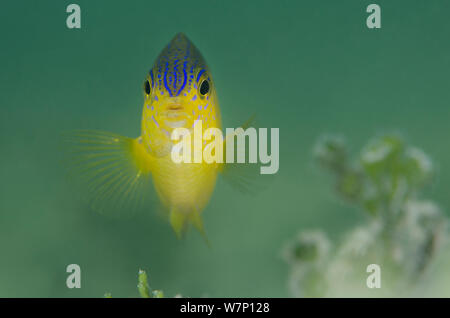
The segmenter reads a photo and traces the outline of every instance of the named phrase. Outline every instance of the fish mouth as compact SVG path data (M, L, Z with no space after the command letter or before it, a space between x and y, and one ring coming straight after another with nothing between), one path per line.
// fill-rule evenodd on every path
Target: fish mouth
M179 103L172 103L174 104L170 104L167 106L167 110L170 111L180 111L184 109L183 105Z

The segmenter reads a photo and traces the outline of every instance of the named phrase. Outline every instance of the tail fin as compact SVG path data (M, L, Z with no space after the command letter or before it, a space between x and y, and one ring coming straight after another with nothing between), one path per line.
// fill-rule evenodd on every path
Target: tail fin
M151 157L147 155L144 148L140 143L140 139L133 139L108 132L88 130L79 130L62 134L66 152L65 162L69 168L70 175L80 181L82 187L86 190L88 199L93 209L102 213L122 214L126 209L126 212L138 210L152 191L151 185Z
M196 210L191 211L190 213L186 213L182 211L179 211L173 207L169 213L169 220L172 227L176 235L179 239L183 237L187 231L188 223L190 223L198 230L205 240L208 246L210 246L210 243L208 239L204 230L203 223L200 213Z

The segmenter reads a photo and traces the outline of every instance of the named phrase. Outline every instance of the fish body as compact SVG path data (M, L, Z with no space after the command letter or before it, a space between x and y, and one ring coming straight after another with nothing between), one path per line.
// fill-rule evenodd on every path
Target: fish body
M143 86L144 100L141 124L141 135L134 139L107 132L81 130L68 134L67 140L71 146L71 162L77 175L87 181L86 188L91 193L93 209L106 212L110 209L116 209L126 202L134 203L156 191L160 200L166 211L171 225L178 237L182 236L189 224L193 225L204 235L201 213L208 203L215 187L218 173L226 173L226 164L217 162L177 163L172 160L171 153L175 141L171 139L172 132L177 128L185 128L192 133L199 130L203 133L208 128L222 128L217 93L210 70L200 52L183 33L179 33L169 43L160 54L147 74ZM148 179L152 181L154 188L148 186ZM201 142L201 152L207 143ZM239 176L237 183L242 182L243 178Z
M209 128L221 128L220 113L215 86L207 64L199 51L185 35L181 33L175 36L158 57L148 74L144 86L150 85L150 94L144 89L145 98L142 115L142 123L141 136L142 142L152 163L151 169L155 188L161 200L167 209L188 215L192 213L201 213L211 197L216 181L218 170L218 165L203 163L176 163L172 160L170 152L174 143L170 137L174 129L181 127L188 128L192 133L196 119L202 121L202 130ZM204 80L208 82L209 91L199 91Z

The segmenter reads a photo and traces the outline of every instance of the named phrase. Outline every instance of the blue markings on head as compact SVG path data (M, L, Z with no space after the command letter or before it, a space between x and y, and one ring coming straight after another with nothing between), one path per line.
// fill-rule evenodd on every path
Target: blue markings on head
M172 92L169 87L167 81L167 76L168 72L169 62L166 62L166 67L164 73L164 84L167 91L169 92L170 96L174 96L172 94Z
M152 89L154 87L154 83L153 72L154 71L150 70L151 83Z
M175 66L174 69L173 73L174 75L173 89L176 90L177 86L177 66Z
M158 86L162 94L165 89L170 96L178 96L183 92L190 92L193 84L195 87L194 76L195 72L199 69L201 69L199 73L198 72L197 82L202 74L206 71L207 67L205 62L200 53L184 34L181 33L176 35L161 53L157 59L151 72L152 81L153 83L153 72L156 72L158 79L154 84ZM164 86L162 87L160 82L164 82Z
M196 82L198 83L199 80L201 76L205 71L205 69L201 69L203 70L200 70L197 76Z
M183 64L183 74L184 78L183 83L181 87L178 91L176 96L178 96L184 88L186 84L187 80L186 66L187 62L185 61Z

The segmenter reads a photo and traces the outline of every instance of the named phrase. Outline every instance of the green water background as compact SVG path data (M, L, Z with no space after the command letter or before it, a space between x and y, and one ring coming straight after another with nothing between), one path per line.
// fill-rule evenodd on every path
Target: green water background
M382 7L382 29L367 30L365 7L373 1L149 1L76 1L82 8L82 30L68 30L65 25L67 1L5 1L0 11L1 48L0 53L0 178L0 297L101 297L106 290L115 296L136 297L137 269L148 269L151 286L164 290L168 296L178 293L188 296L288 296L287 269L280 256L281 246L301 229L322 228L337 240L343 232L364 219L359 211L340 202L333 193L332 179L313 164L311 153L315 142L323 133L338 133L347 137L354 152L372 137L384 133L397 132L429 154L437 167L437 178L425 194L450 212L450 151L450 71L450 1L376 1ZM191 231L185 240L178 241L167 224L153 212L124 219L113 219L91 212L68 184L59 161L58 136L62 130L81 128L101 129L133 137L138 135L143 98L141 90L143 79L156 57L173 35L181 31L186 33L204 55L215 76L225 127L235 127L256 112L261 126L280 128L280 169L269 190L254 196L240 194L221 181L204 213L204 223L213 248L208 248L198 233ZM65 285L67 264L78 263L82 270L82 289L70 290Z

